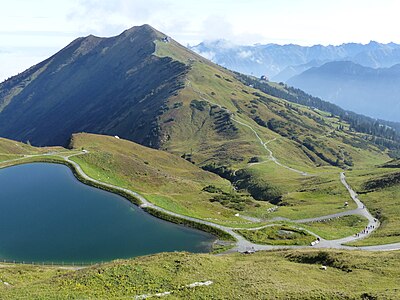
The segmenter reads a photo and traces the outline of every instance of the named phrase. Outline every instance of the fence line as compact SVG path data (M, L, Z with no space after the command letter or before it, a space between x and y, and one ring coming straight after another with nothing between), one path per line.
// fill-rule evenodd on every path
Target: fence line
M32 261L22 261L16 260L0 259L0 263L13 264L23 265L40 266L51 266L64 267L62 266L69 267L84 267L97 265L101 265L106 263L108 263L103 261L95 262L63 262L65 261L58 262L54 262L48 261L44 262Z

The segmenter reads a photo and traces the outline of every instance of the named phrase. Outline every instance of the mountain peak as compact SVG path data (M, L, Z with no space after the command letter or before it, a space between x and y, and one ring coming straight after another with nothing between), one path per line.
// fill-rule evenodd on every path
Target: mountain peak
M140 34L147 34L155 37L155 38L159 37L163 37L166 35L155 29L155 28L148 24L144 24L139 26L134 26L124 31L120 36L128 36Z
M156 49L155 41L166 37L148 24L133 27L114 37L102 38L91 35L77 39L50 58L0 86L0 124L8 118L10 122L21 129L17 136L12 129L0 125L0 134L24 141L29 140L34 145L67 145L71 133L83 131L115 135L149 145L156 145L158 136L154 132L156 128L158 110L168 98L183 86L182 79L188 67L184 64L173 60L159 57L154 54ZM39 111L42 104L54 112L45 116L41 112L32 117L29 111ZM54 135L46 134L48 123L54 128ZM24 87L16 93L17 86ZM70 116L67 121L63 116L64 114ZM30 99L29 104L25 99Z

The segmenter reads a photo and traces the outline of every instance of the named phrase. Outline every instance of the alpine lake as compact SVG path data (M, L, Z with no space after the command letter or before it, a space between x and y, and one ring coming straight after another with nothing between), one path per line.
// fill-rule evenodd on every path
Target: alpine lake
M63 165L47 163L32 163L0 169L0 261L28 263L87 264L170 251L209 252L215 237L204 232L161 220L150 215L121 196L86 185L77 180L70 169Z

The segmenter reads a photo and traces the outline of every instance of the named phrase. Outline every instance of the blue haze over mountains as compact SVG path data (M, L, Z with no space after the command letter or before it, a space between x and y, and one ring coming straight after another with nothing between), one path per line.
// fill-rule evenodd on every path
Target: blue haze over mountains
M318 45L307 47L292 44L286 45L268 44L264 45L244 46L235 45L223 40L204 42L190 49L227 68L243 73L256 76L266 75L272 81L283 82L301 89L311 94L350 110L377 118L400 122L400 45L394 43L384 44L373 42L366 44L349 43L336 46L326 46Z

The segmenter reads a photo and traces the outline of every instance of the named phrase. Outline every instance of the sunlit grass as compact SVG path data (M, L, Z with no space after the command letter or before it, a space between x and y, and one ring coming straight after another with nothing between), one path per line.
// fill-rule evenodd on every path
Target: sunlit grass
M0 285L0 294L2 299L125 299L141 295L172 291L171 299L325 299L365 299L366 295L380 299L397 299L399 295L398 282L400 275L400 252L386 252L376 253L353 251L310 250L260 252L250 255L237 254L218 256L202 254L174 253L165 253L128 260L122 260L77 271L50 267L40 267L7 265L0 267L0 278L13 286ZM187 289L183 286L196 282L203 282L209 280L213 282L210 286ZM321 265L327 265L327 271L320 270Z

